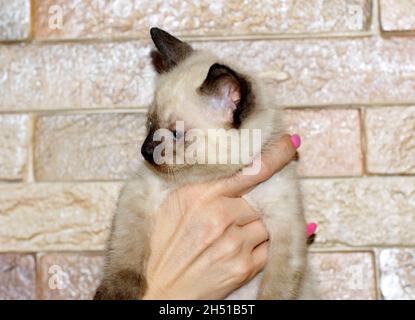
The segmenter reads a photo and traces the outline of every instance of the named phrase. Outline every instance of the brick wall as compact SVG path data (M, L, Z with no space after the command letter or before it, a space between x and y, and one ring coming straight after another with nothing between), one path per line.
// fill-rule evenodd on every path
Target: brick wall
M221 56L237 60L254 71L272 78L276 103L285 106L292 132L298 132L303 138L300 170L308 219L319 222L318 238L312 249L311 260L319 280L322 297L337 299L415 298L415 0L370 0L202 1L197 2L140 0L107 1L43 0L0 0L0 299L24 299L89 298L99 278L103 252L112 214L122 182L137 164L145 107L151 99L154 74L148 57L151 46L148 36L148 27L157 25L186 38L196 47L212 48ZM63 26L59 28L59 9L63 15Z

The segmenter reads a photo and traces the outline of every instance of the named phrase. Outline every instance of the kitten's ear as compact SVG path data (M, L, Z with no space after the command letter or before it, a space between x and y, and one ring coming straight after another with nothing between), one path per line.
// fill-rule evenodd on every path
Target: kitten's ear
M215 63L210 68L206 78L200 87L199 92L204 95L211 97L216 114L220 114L221 121L232 125L236 127L239 127L241 123L241 115L245 114L250 99L250 85L244 78L228 67L217 63Z
M191 46L188 44L179 40L168 33L158 28L150 28L151 37L158 51L152 51L151 55L154 67L155 67L156 71L160 73L168 71L190 55L193 50Z

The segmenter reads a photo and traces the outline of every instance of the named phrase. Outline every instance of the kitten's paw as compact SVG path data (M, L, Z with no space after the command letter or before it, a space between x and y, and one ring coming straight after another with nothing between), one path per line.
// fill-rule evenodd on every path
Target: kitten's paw
M125 270L119 271L103 279L103 280L97 290L93 299L96 300L136 300L141 299L144 294L146 286L146 282L144 277L136 272L131 270Z

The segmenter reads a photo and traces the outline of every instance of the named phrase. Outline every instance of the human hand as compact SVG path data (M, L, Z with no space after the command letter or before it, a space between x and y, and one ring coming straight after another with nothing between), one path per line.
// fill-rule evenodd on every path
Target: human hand
M150 253L147 266L147 289L144 299L222 299L255 276L264 266L267 260L268 234L257 212L251 208L242 196L283 168L294 157L299 144L299 136L285 136L265 154L261 156L261 171L255 175L243 175L239 173L232 177L218 181L185 186L170 194L156 214L156 220L150 240Z

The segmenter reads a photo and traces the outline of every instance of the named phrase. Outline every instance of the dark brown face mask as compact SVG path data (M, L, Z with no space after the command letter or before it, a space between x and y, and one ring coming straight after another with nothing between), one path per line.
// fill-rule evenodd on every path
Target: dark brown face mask
M151 52L151 56L154 68L159 73L168 72L189 56L193 51L192 47L188 44L178 39L161 29L153 27L150 30L151 37L157 49ZM141 147L141 153L145 160L153 165L157 165L154 159L154 150L162 141L154 141L154 132L157 130L156 125L152 125L148 130L148 134Z
M154 165L155 164L154 155L153 157L155 147L160 144L160 141L154 141L154 134L155 130L151 128L145 140L142 145L141 149L141 153L145 160Z

